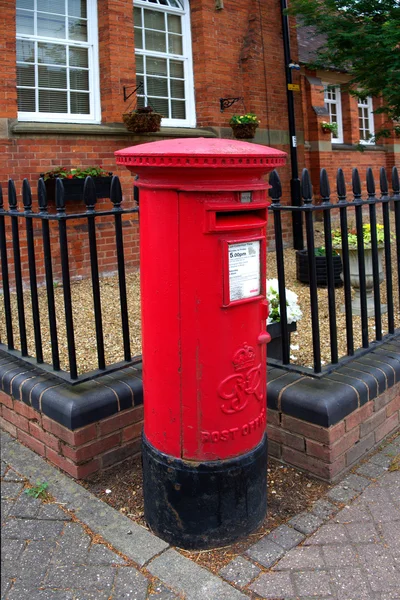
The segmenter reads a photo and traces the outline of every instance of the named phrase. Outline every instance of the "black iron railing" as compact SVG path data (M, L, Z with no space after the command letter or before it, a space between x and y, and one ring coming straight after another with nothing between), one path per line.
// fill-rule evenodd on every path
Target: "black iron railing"
M34 212L30 186L26 179L23 183L22 198L23 210L19 210L16 189L11 180L8 187L8 209L5 208L0 187L0 247L5 337L0 342L0 349L51 372L72 383L83 381L130 364L142 357L132 357L130 339L130 317L128 309L123 228L123 216L138 212L138 208L123 209L121 185L118 178L113 176L110 196L111 210L96 210L96 193L93 181L89 176L85 182L83 196L85 211L78 213L67 213L62 180L57 180L55 213L49 211L43 179L38 182L38 209ZM342 169L338 171L335 198L333 202L326 170L321 171L319 196L314 202L309 172L304 170L302 178L302 207L281 204L281 184L277 172L271 172L269 194L272 201L269 211L273 216L277 273L279 286L282 341L282 361L268 359L271 364L319 377L400 333L400 316L395 309L394 294L398 294L400 307L400 195L398 170L393 168L391 177L393 193L389 195L388 184L385 169L380 170L380 196L376 196L374 178L370 168L367 172L367 195L363 200L359 172L354 168L352 182L352 198L348 199ZM299 366L291 359L290 342L286 312L286 287L291 288L293 281L287 281L283 237L283 213L297 212L303 221L307 243L309 282L309 310L311 323L312 367ZM71 221L82 223L81 231L86 231L88 247L88 277L90 277L96 340L97 369L82 373L78 366L71 285L70 248L73 238L69 228ZM113 303L113 310L119 310L122 334L120 352L121 362L106 365L105 336L114 333L104 329L100 285L98 236L97 225L106 216L112 227L112 237L115 250L119 293L119 309ZM339 228L343 242L341 247L343 291L346 347L344 352L339 349L337 320L338 314L333 258L332 227ZM349 247L347 235L351 215L354 215L358 255L361 343L359 348L355 342L355 327L359 327L353 313ZM318 217L323 223L323 243L325 247L328 315L327 324L321 323L315 251L316 242L315 227ZM373 315L375 331L372 339L368 326L371 310L367 303L367 293L363 228L365 222L370 222L373 281ZM376 226L378 221L383 225L387 325L383 333L381 293ZM67 334L60 336L60 323L57 319L54 285L54 265L61 270L63 305L62 317ZM38 265L38 237L41 242L40 262L44 265L43 281L46 287L46 310L40 314L38 290ZM29 286L34 344L34 352L28 353L25 285ZM321 341L329 334L330 364L324 365L321 356ZM68 356L68 368L61 368L65 363L60 358L60 344L66 344ZM48 320L49 341L42 335L40 318ZM44 363L44 345L51 347L51 361ZM11 289L15 290L16 309L13 313ZM310 343L299 335L299 345Z
M274 225L282 336L282 361L270 360L271 364L315 376L330 372L341 365L396 335L400 335L400 316L394 307L394 293L399 294L400 303L400 195L398 171L395 166L392 171L392 196L389 195L387 175L384 167L380 171L380 197L376 196L374 177L371 169L366 170L367 197L363 200L360 178L357 168L352 171L352 199L348 200L343 170L338 170L336 188L336 200L332 202L329 182L326 170L322 168L320 178L320 197L318 202L313 201L312 185L308 171L304 169L302 177L302 191L303 205L298 207L281 204L282 191L279 176L276 171L271 173L269 194L272 201L270 208L274 221ZM282 213L288 211L304 214L304 221L307 243L310 312L312 335L313 369L292 364L290 356L290 340L286 312L286 298L285 287L290 287L290 282L285 281L285 264L282 234ZM328 328L330 343L330 363L323 367L321 357L321 327L317 283L315 247L315 218L322 213L327 274ZM334 273L332 237L332 223L334 219L340 231L342 242L341 252L343 267L343 284L346 344L347 353L339 358L338 345L337 312ZM358 260L361 332L362 348L355 348L354 337L354 328L348 235L349 214L354 213ZM369 313L367 305L367 295L363 225L367 222L371 225L371 251L372 255L374 322L375 332L374 339L370 339L368 324ZM382 315L377 232L377 208L379 208L384 234L384 253L387 312L387 335L382 334ZM393 278L395 269L397 264L398 289L394 291ZM394 234L391 225L390 203L392 203L394 218ZM324 325L324 337L327 331Z
M31 188L27 180L23 181L22 196L23 210L19 211L15 183L10 179L8 187L8 211L4 206L3 195L0 187L0 254L5 317L6 343L0 343L1 349L52 372L68 381L77 382L120 368L134 361L131 354L124 252L123 227L123 215L139 212L137 207L125 210L121 206L123 198L118 177L112 177L110 197L111 209L96 211L96 191L92 177L87 177L84 186L83 195L86 211L79 213L67 213L62 180L56 179L56 212L49 212L44 182L41 178L38 183L38 212L33 211ZM72 304L68 225L71 220L80 220L86 223L89 250L98 369L78 376L78 370ZM96 233L96 222L102 217L108 217L114 224L114 238L117 264L124 361L106 366L99 275L99 254ZM50 223L55 221L57 232L55 238L60 259L69 370L62 370L60 364L60 342L57 324L53 274L54 235L52 240ZM34 239L37 234L41 235L47 299L47 315L49 326L52 361L51 365L44 363L38 291L36 249ZM28 356L26 316L24 301L24 281L21 248L27 252L35 352L35 356ZM19 350L15 349L10 287L12 277L16 293L19 339ZM21 240L21 220L25 222L26 237ZM12 256L8 256L7 239L11 235ZM39 230L34 231L34 220L40 223ZM13 262L13 273L9 268Z

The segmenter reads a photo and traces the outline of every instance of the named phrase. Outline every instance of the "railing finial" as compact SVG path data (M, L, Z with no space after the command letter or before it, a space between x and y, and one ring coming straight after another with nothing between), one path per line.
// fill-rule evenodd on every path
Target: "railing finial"
M14 181L11 179L9 179L8 184L8 198L9 206L10 210L17 210L17 197L15 185Z
M392 169L392 186L393 194L395 195L399 195L400 193L400 184L398 170L396 166L395 165Z
M95 206L97 201L95 185L92 177L88 175L85 179L83 190L83 196L86 207L88 212L95 212Z
M56 180L56 206L57 212L61 213L65 213L65 195L64 186L61 178L57 177Z
M329 204L330 198L330 187L329 180L327 172L325 168L322 168L320 174L320 191L321 197L323 202L328 202Z
M389 189L387 176L385 167L381 167L380 170L380 190L383 196L384 195L388 195Z
M339 168L337 172L337 193L339 202L342 202L346 201L346 184L344 174L342 168Z
M268 194L272 200L273 203L279 203L280 199L282 196L282 188L280 178L278 172L274 169L269 176L269 183L271 187L268 191Z
M113 176L111 181L110 198L111 202L114 204L113 209L119 209L121 205L123 199L121 186L119 178L117 176Z
M366 176L367 190L368 194L371 198L375 196L375 184L373 172L371 167L367 168Z
M45 183L43 178L41 177L38 181L38 203L40 212L44 213L47 212L47 193Z
M30 185L28 179L25 178L23 181L22 190L22 198L25 211L26 212L32 212L32 197Z
M312 202L313 191L312 190L312 185L310 177L308 170L305 167L302 172L301 188L302 192L302 198L303 196L304 203L309 204Z
M361 199L361 193L362 195L361 186L361 182L358 169L357 168L353 168L352 173L352 187L355 201L356 200Z

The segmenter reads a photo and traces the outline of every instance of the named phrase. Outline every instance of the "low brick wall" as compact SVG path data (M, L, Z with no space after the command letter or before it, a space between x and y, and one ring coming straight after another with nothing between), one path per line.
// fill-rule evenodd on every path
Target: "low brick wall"
M103 420L72 431L20 401L12 398L4 392L0 392L1 427L34 451L44 457L76 479L83 479L93 473L111 466L139 453L141 444L141 434L143 423L143 406L131 408Z
M268 409L267 430L269 442L269 454L274 457L328 481L334 481L372 449L381 442L383 438L398 428L400 420L400 382L373 400L371 400L331 427L324 427L301 420L284 414L276 410Z

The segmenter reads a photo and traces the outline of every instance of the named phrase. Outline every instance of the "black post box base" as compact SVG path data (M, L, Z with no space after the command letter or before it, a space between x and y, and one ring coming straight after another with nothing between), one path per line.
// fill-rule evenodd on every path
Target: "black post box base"
M151 530L161 538L173 545L186 549L207 549L227 545L252 532L260 526L265 518L267 505L267 438L265 434L262 442L250 452L232 459L207 462L186 461L162 453L152 446L143 435L142 448L144 504L145 518Z

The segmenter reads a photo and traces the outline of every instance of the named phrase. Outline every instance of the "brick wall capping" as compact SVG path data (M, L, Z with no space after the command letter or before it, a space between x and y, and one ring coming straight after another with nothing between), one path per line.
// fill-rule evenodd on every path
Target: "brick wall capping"
M322 427L331 427L349 415L355 410L385 391L400 381L400 339L391 339L389 342L372 351L349 362L343 367L318 379L305 376L274 367L268 370L267 400L269 409L278 410L285 414Z
M18 122L10 126L11 133L16 134L53 135L78 135L79 137L92 135L97 136L101 136L128 137L132 140L137 140L141 142L151 139L198 137L216 138L216 133L209 129L195 128L161 127L160 132L147 133L138 135L128 131L123 124L116 123L106 124L79 124Z
M130 367L93 380L72 386L62 382L58 378L52 377L39 368L34 368L13 357L8 356L0 350L0 390L11 396L16 400L20 400L58 423L71 430L83 427L115 414L123 410L143 404L141 369L137 367Z

